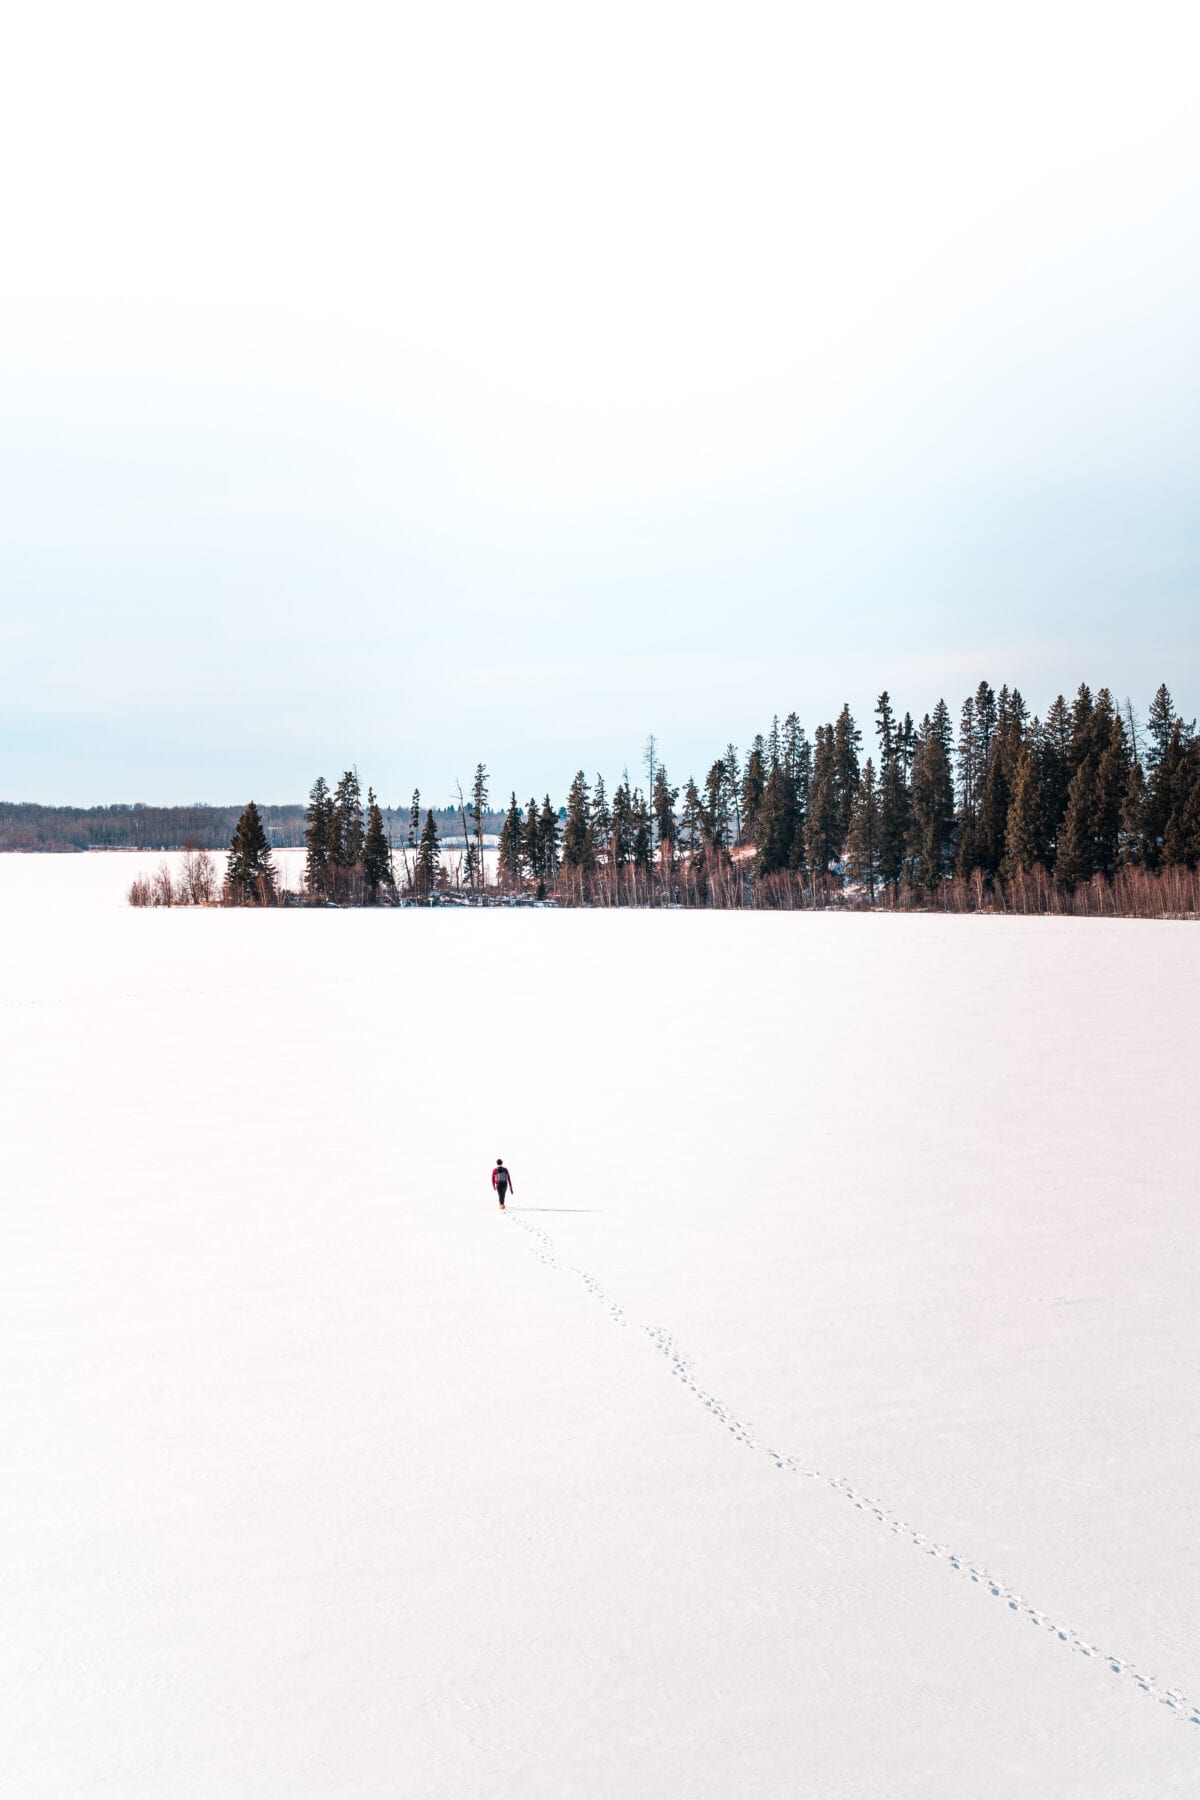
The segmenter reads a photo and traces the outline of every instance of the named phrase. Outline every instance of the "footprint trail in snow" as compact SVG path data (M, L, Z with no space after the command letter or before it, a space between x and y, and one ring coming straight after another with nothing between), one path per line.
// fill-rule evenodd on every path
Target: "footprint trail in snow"
M1026 1620L1063 1645L1128 1680L1183 1721L1200 1726L1200 1705L1191 1702L1179 1688L1163 1686L1156 1677L1144 1675L1130 1660L1104 1651L1071 1627L1052 1618L1009 1585L943 1543L932 1540L882 1504L859 1491L846 1477L827 1474L783 1452L758 1443L750 1429L720 1400L697 1383L688 1360L671 1335L663 1327L642 1326L642 1330L667 1363L672 1376L687 1389L734 1442L767 1459L781 1472L824 1483L882 1526L1003 1603L1013 1614ZM554 1244L545 1232L520 1217L516 1221L531 1239L534 1254L546 1267L575 1275L622 1329L629 1323L622 1308L612 1300L589 1271L560 1262Z

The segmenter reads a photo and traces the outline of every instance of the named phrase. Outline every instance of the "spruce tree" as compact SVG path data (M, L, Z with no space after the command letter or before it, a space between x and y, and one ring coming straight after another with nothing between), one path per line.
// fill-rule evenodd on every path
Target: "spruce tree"
M498 867L501 884L509 888L520 887L522 872L524 831L521 812L513 790L500 833L498 855Z
M548 794L544 798L540 817L539 848L541 863L541 880L548 883L554 881L557 876L560 864L559 843L559 821Z
M1045 860L1045 829L1040 776L1037 757L1031 744L1026 743L1022 748L1007 814L1004 865L1005 873L1028 872Z
M1039 773L1041 778L1044 836L1047 867L1056 868L1057 848L1066 812L1072 768L1071 759L1071 713L1063 695L1059 694L1049 709L1043 731Z
M598 773L594 784L589 823L589 833L591 848L591 862L595 863L610 855L612 832L612 814L608 803L605 784L602 776Z
M417 849L414 866L414 889L418 895L428 898L437 884L440 871L440 855L437 827L432 808L426 814Z
M675 803L678 797L678 789L670 786L666 768L660 763L656 769L651 803L659 849L659 858L664 874L669 873L674 863L677 850L679 831L675 810Z
M882 814L872 758L868 757L858 786L847 838L847 864L850 877L866 886L869 898L873 902L882 870L881 853Z
M572 782L567 801L567 816L562 835L561 858L564 869L587 871L594 866L592 827L592 812L589 800L589 786L581 769Z
M1089 880L1096 871L1095 844L1096 798L1096 766L1092 757L1085 757L1076 770L1070 784L1067 807L1060 836L1056 860L1056 876L1069 890Z
M327 898L330 890L332 854L334 843L334 821L333 800L324 777L320 776L312 786L305 815L305 881L308 893L318 900Z
M706 778L700 815L701 834L705 853L718 861L729 845L731 834L731 819L728 774L728 765L723 757L712 764Z
M267 904L275 898L275 873L270 846L256 803L251 799L240 816L231 842L227 860L226 877L235 905Z
M1141 762L1135 758L1129 764L1124 793L1121 800L1119 861L1122 867L1138 867L1146 863L1147 849L1145 828L1146 800L1146 786L1145 773Z
M609 859L615 868L620 868L632 858L634 825L632 796L627 771L614 791L609 844Z
M695 779L689 776L684 788L683 804L680 816L680 845L694 859L702 853L701 813L702 803Z
M1001 736L998 731L992 740L984 776L975 834L975 863L992 879L998 873L1006 851L1008 812L1011 798L1007 772L1007 760L1001 749Z
M1179 789L1188 762L1188 737L1181 719L1175 718L1161 750L1151 733L1153 748L1147 759L1150 770L1147 782L1143 818L1143 837L1146 860L1151 868L1164 864L1169 823L1179 813Z
M910 797L906 779L903 744L897 734L889 695L886 690L879 696L876 708L876 730L879 741L880 764L877 802L878 810L878 873L881 880L896 888L904 871L905 857L910 831Z
M360 786L356 769L343 772L334 796L331 861L334 866L337 891L341 893L352 889L362 859L363 827Z
M391 859L391 848L385 828L382 813L373 790L369 787L367 801L367 819L362 854L363 875L367 904L378 905L381 895L393 895L395 885Z
M832 864L840 858L843 846L839 825L838 797L834 763L834 727L828 724L819 726L815 730L814 758L805 828L805 848L808 865L819 875L827 874Z
M977 740L974 697L969 695L961 707L956 754L959 822L956 855L956 871L961 877L974 865L977 809L978 802L976 761L977 755Z
M1195 868L1200 861L1200 742L1189 734L1183 759L1177 770L1172 806L1167 820L1162 849L1162 861L1165 866Z
M845 843L860 779L859 749L862 743L862 734L851 715L848 704L844 704L833 728L833 776L836 800L837 832L840 846Z
M755 823L755 876L765 876L787 869L791 864L797 832L795 791L781 762L770 771Z
M1171 695L1165 684L1161 684L1151 703L1147 718L1148 745L1146 758L1147 776L1152 776L1166 754L1176 720L1175 710Z
M762 803L766 785L766 753L764 738L759 734L754 740L748 754L741 784L740 813L742 831L748 839L757 842L757 816Z
M1097 869L1110 878L1115 874L1120 858L1122 810L1128 783L1129 771L1119 719L1108 745L1098 757L1096 771L1096 807L1094 833L1094 856Z
M520 829L520 842L519 851L521 863L530 879L538 883L544 876L541 829L536 798L531 795Z
M635 868L648 876L652 871L654 855L654 842L652 814L643 791L639 789L633 792L631 807L631 860Z
M953 779L951 769L952 729L946 705L940 700L933 716L925 718L917 735L912 772L910 834L908 856L913 884L925 892L935 892L945 874L952 852L954 824Z
M481 763L476 768L472 790L472 816L474 837L475 865L477 873L477 883L473 880L472 885L486 886L486 865L484 855L484 817L487 809L488 789L488 778L485 766Z
M742 840L743 823L740 800L741 788L740 783L738 754L736 746L731 742L727 745L724 758L725 772L726 802L731 824L731 842L738 845Z

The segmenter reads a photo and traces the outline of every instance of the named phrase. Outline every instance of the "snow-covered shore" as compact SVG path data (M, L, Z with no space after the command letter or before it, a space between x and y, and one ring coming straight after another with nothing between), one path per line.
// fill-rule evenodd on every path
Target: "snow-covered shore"
M132 912L122 904L133 857L0 858L6 1205L0 1230L4 1607L0 1794L116 1800L358 1800L362 1797L907 1800L1192 1796L1200 1766L1200 1405L1197 1401L1200 934L1186 924L874 915ZM501 1151L515 1173L514 1211L496 1216L487 1169Z

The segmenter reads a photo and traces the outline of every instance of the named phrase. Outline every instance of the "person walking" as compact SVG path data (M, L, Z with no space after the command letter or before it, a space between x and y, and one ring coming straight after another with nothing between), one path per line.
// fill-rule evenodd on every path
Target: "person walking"
M492 1184L497 1194L500 1209L505 1210L507 1193L512 1185L511 1175L505 1166L502 1158L498 1158L492 1174Z

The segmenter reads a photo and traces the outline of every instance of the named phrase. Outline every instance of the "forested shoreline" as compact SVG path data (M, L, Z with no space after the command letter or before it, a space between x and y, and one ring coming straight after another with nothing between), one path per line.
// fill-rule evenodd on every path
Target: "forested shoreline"
M222 879L212 866L199 896L244 905L515 904L793 909L846 907L1181 917L1200 912L1200 739L1161 686L1141 723L1129 701L1118 706L1108 688L1055 699L1044 720L1030 714L1018 690L983 683L962 703L956 728L944 700L919 721L898 714L887 691L877 698L870 749L848 706L809 736L795 712L755 738L744 756L730 743L702 779L673 784L652 737L644 747L644 784L624 773L613 790L579 770L557 809L549 794L493 812L485 764L453 809L424 808L416 792L405 816L385 809L351 769L332 788L319 776L303 813L304 871L299 887L288 891L275 873L266 821L252 801L238 818ZM134 903L172 904L171 876L160 873L158 894L144 881ZM443 855L446 814L462 849L449 866Z
M76 853L97 850L177 851L193 848L224 852L229 845L243 805L159 805L127 803L88 807L0 801L0 852ZM271 846L277 850L304 846L305 807L302 801L258 807ZM398 830L407 816L407 809L385 807L382 814L389 829ZM452 828L455 810L450 806L434 809L444 835ZM488 822L493 833L500 829L499 815Z

